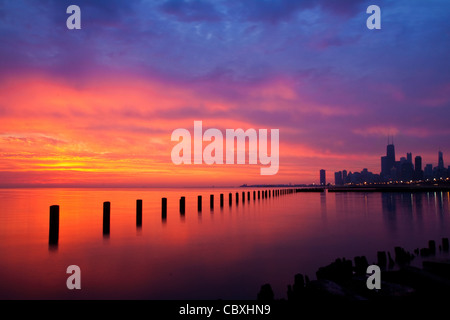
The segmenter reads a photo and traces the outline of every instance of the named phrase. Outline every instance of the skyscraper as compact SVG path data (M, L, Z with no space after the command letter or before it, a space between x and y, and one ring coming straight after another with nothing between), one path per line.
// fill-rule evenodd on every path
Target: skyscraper
M381 174L385 180L386 179L392 178L391 175L391 171L395 166L395 148L393 143L387 145L386 154L386 156L381 157Z
M387 147L387 151L386 158L388 170L391 170L395 165L395 148L393 144L389 144Z
M323 169L321 169L320 172L320 185L324 185L322 186L326 185L326 171Z
M416 172L421 171L422 169L422 160L421 156L416 156L415 159L415 168L414 168Z
M412 153L407 153L407 161L412 164Z
M439 151L438 156L438 168L439 170L443 170L444 168L443 155L442 151Z
M343 185L342 176L342 171L338 171L340 172L336 172L334 173L335 177L335 185Z
M422 160L421 156L417 156L415 157L414 172L414 179L417 180L422 180L424 175L423 176L422 165Z
M432 164L426 164L425 168L424 169L424 178L427 179L432 179L433 173Z

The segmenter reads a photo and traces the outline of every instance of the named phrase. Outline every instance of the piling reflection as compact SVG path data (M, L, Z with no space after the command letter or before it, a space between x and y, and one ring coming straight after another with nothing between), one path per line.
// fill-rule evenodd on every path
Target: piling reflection
M448 192L438 193L389 194L377 193L295 193L293 189L267 190L261 189L250 190L217 189L109 191L92 190L51 194L52 190L41 191L32 197L35 208L45 208L24 213L19 200L7 202L3 201L5 216L9 212L22 212L22 215L10 215L8 219L20 219L23 215L30 221L29 228L22 220L13 226L3 218L0 229L5 240L0 245L1 255L12 267L16 262L18 243L34 239L42 239L26 246L37 249L48 239L50 251L49 204L56 203L63 205L58 235L60 251L50 256L60 265L65 263L68 256L76 257L78 265L94 263L100 267L92 275L93 279L105 279L97 297L108 297L109 291L126 292L133 286L134 297L186 298L192 290L199 298L204 298L218 287L233 283L233 288L247 287L254 298L254 280L258 286L261 279L275 278L284 288L286 281L282 276L302 269L309 273L330 258L374 252L374 256L369 259L375 262L377 250L385 250L386 266L392 258L386 248L399 244L410 249L417 237L422 242L434 238L436 252L442 245L440 239L450 235L448 212ZM213 194L215 211L219 210L220 199L226 200L228 193L228 204L219 215L200 215L198 201ZM230 285L220 297L249 298L245 292L232 289ZM133 262L133 273L123 282L119 276L124 269L124 261ZM30 265L43 258L36 254L20 257L20 263L25 261ZM0 272L1 281L7 281L6 275L16 275L11 267ZM253 275L241 283L234 280L242 271ZM103 227L104 239L109 240L111 224L114 230L110 241L99 241L99 231ZM173 266L181 266L190 271L188 276L182 275ZM49 262L37 262L47 270L57 271ZM42 203L42 195L47 195L49 203ZM14 240L16 234L22 234L19 242ZM221 279L217 279L217 270L222 270ZM178 291L174 292L166 287L167 283ZM237 191L237 198L244 196L246 200L233 198ZM100 214L103 204L104 220ZM257 194L263 199L256 202ZM204 283L198 283L199 279L206 279ZM261 268L262 262L268 268ZM274 273L270 270L283 270ZM110 199L109 204L103 202Z

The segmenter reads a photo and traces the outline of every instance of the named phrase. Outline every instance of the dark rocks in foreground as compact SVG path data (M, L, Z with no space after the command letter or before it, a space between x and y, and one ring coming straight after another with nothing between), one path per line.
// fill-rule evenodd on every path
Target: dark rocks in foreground
M414 252L419 252L422 257L426 257L422 262L422 268L411 266L410 262L414 259L415 255L400 247L394 247L395 259L392 259L389 253L387 259L386 252L382 251L377 252L377 263L381 271L381 289L368 289L367 284L368 275L366 271L369 264L365 256L358 256L354 258L354 265L349 259L339 258L326 266L319 268L316 273L317 280L312 280L300 273L295 275L293 284L287 286L287 302L294 304L322 301L352 301L359 300L382 301L413 301L440 300L450 298L450 260L449 256L440 259L436 259L436 245L434 241L430 240L427 248L418 249ZM258 299L267 301L274 300L273 291L269 284L265 284L258 295ZM448 238L442 238L442 244L439 248L441 252L448 252ZM423 251L427 251L427 256L423 255Z
M270 284L264 284L261 288L261 289L257 296L257 300L260 301L273 301L274 299L274 294L272 288Z

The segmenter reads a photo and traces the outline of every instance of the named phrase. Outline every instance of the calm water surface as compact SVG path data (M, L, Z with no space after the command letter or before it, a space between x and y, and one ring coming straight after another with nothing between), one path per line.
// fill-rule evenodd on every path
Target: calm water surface
M450 237L449 193L300 193L262 199L242 201L242 191L259 189L215 189L0 189L0 298L5 299L221 299L254 299L262 284L271 283L276 298L285 298L287 285L292 283L295 274L300 272L314 279L316 270L340 257L352 259L358 255L365 255L371 263L376 261L377 250L393 251L394 246L401 246L408 250L426 246L429 239L440 243L442 237ZM49 205L60 204L59 242L57 246L49 246ZM81 290L68 290L66 286L66 267L74 264L81 268ZM105 236L102 229L103 201L111 201L110 235ZM136 226L136 199L143 199L142 227ZM167 220L161 218L161 197L168 198ZM179 211L179 198L186 196L186 211L183 217ZM203 211L197 212L197 195L203 195ZM220 208L219 198L220 192L225 194L224 208ZM227 200L230 191L234 195L231 208ZM210 209L210 194L214 194L214 210ZM235 202L235 192L239 192L239 204Z

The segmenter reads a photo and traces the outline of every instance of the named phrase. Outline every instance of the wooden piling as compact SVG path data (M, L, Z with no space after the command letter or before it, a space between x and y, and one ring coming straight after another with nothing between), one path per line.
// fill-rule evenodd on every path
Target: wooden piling
M444 252L448 252L449 250L449 239L447 238L442 238L442 247Z
M52 205L51 207L50 205L49 222L49 244L52 245L56 245L58 244L59 236L59 205Z
M232 206L232 193L229 193L229 206Z
M387 259L386 252L384 251L378 251L377 254L377 264L381 269L385 269L387 265Z
M143 226L142 225L142 205L143 203L141 199L137 199L136 202L136 223L137 227Z
M110 202L104 202L103 205L103 234L105 235L109 235L110 233Z
M220 196L220 207L223 208L224 204L224 194L221 193Z
M200 194L198 197L198 202L197 200L198 204L198 212L201 212L202 210L202 197Z
M431 255L435 255L436 251L436 245L434 240L429 240L428 244L428 248Z
M165 198L162 198L161 211L161 215L163 220L166 220L167 216L167 198L163 197Z
M180 214L183 215L185 214L185 198L183 195L180 199L179 203L180 209Z
M239 202L239 194L240 193L236 192L236 204L240 203Z
M210 209L212 210L214 207L214 195L211 194L210 197Z

